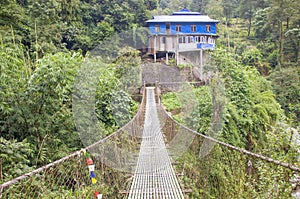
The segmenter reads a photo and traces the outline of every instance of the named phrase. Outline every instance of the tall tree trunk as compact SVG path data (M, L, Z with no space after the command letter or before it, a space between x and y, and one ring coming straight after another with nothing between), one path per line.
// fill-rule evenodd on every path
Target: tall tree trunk
M229 30L227 20L226 21L226 25L227 39L227 44L229 50L230 48L230 41Z
M277 62L278 60L277 69L281 70L279 69L281 69L283 60L282 61L283 55L283 26L282 28L283 24L281 20L279 23L279 34L278 49Z
M251 33L252 21L252 15L249 19L248 32L247 34L248 36L249 37Z
M296 55L296 60L297 66L300 62L300 42L298 39L297 45L297 49L295 53L296 54L295 57Z
M0 180L3 181L2 168L2 159L0 159ZM1 193L1 192L0 191L0 193Z

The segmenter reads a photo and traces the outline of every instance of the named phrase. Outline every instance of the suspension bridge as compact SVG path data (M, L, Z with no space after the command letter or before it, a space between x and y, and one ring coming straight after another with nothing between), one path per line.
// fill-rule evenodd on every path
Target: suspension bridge
M298 175L300 171L299 167L239 148L201 134L190 129L175 121L164 109L160 103L157 88L153 87L144 87L142 100L138 112L131 121L114 133L82 150L78 151L52 163L4 183L0 185L1 198L92 198L97 196L94 189L101 193L101 198L170 198L174 199L189 198L209 198L211 194L218 198L291 198L292 187L290 181ZM95 178L98 182L93 184L86 162L85 151L90 152L95 168ZM203 143L216 144L207 157L199 157L199 151ZM183 147L177 149L178 143ZM224 175L218 175L217 170ZM272 184L268 183L271 178Z

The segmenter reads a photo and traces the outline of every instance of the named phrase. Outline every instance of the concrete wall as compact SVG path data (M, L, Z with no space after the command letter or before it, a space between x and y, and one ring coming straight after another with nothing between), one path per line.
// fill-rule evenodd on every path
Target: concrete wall
M156 53L157 52L173 52L175 53L177 49L179 52L190 51L198 51L201 49L214 49L215 47L215 38L212 36L205 36L201 35L193 36L180 36L172 35L168 36L156 35L155 36L151 36L149 39L149 52L150 54L154 54L154 49ZM205 39L202 41L197 40L200 38L200 37Z

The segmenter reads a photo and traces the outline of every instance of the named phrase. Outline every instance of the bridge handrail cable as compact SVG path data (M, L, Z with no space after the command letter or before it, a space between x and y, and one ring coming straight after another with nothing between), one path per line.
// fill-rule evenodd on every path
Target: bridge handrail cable
M189 128L182 124L174 120L172 116L160 105L162 108L162 109L167 116L167 117L171 119L171 121L175 123L189 132L200 136L215 143L226 147L232 150L238 151L240 153L245 154L249 156L255 157L268 162L273 163L280 166L284 167L296 172L300 172L300 168L294 165L277 160L274 159L266 156L249 151L245 149L240 148L226 143L218 140L209 136L205 135L202 134Z
M96 142L80 150L76 151L71 154L53 162L27 173L8 181L2 184L0 184L0 197L2 192L3 188L11 186L20 181L30 177L47 169L57 165L70 159L77 156L80 157L83 153L83 151L87 150L99 144L103 144L109 139L115 136L119 133L121 132L128 126L132 123L141 115L145 105L145 83L143 86L143 92L141 104L137 112L133 118L127 123L115 132Z

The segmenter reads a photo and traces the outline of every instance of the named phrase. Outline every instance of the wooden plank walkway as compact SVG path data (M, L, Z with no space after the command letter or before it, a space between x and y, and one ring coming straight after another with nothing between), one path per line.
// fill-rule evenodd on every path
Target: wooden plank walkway
M174 199L180 199L184 198L182 191L180 187L170 160L163 138L157 112L155 100L154 87L147 87L146 89L147 95L145 119L144 129L143 134L142 141L136 168L130 190L128 198L131 199L139 199L143 198L152 199L162 198L167 199L169 198Z

